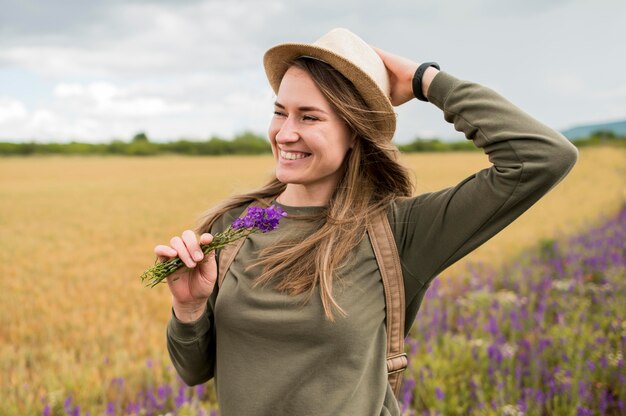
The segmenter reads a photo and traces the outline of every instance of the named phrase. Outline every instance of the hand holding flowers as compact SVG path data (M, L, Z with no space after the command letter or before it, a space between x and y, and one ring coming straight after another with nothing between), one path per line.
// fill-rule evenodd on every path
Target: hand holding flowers
M268 232L274 230L278 225L281 218L287 214L279 207L271 206L265 209L258 207L249 207L246 215L234 221L225 231L214 236L207 233L202 234L198 239L192 230L184 231L181 237L175 236L170 242L170 246L160 245L156 247L154 251L158 258L157 263L142 274L141 279L147 286L154 287L166 279L173 297L172 304L176 317L182 321L189 322L194 321L200 317L206 308L206 303L213 290L217 277L217 269L214 255L214 251L256 232Z
M194 268L197 262L206 262L205 256L214 251L256 232L268 232L273 230L278 226L280 219L287 214L279 207L273 205L267 208L262 208L253 206L249 207L246 215L235 220L224 232L216 234L211 240L210 234L203 234L204 244L198 245L193 232L183 232L183 239L176 237L171 240L172 247L162 246L157 246L154 251L160 259L169 258L164 261L159 261L141 275L141 280L146 283L146 286L153 287L160 283L167 277L186 266L190 269ZM177 280L181 276L177 276L171 280Z

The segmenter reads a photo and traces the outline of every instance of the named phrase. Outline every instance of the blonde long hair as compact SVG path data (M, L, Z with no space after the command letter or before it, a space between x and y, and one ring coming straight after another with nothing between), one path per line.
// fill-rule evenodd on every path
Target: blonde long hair
M376 129L376 118L390 115L377 113L369 109L351 82L328 64L311 58L297 58L292 65L307 71L337 114L347 123L356 138L354 146L347 154L343 166L343 175L330 199L328 206L316 217L308 220L319 220L322 225L312 235L301 241L282 241L261 251L259 261L249 267L263 265L263 271L254 284L261 285L277 279L277 290L293 295L306 293L306 300L310 299L318 286L325 315L330 321L334 320L333 309L345 316L345 312L333 297L333 278L340 275L344 261L365 236L366 226L372 213L387 207L395 198L412 196L413 186L409 171L397 162L398 150L394 145L381 138L381 132ZM198 233L207 232L218 218L231 209L265 199L277 198L287 186L274 177L264 186L252 192L233 196L206 212L198 229Z

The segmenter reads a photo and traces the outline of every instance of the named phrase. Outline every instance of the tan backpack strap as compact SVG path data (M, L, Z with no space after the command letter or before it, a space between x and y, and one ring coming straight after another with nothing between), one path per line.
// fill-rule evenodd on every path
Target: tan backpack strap
M368 225L368 233L380 271L384 288L386 308L387 352L387 361L388 379L396 397L400 395L401 377L401 372L406 369L408 363L407 356L404 350L404 330L405 304L404 285L400 260L392 231L385 210L382 210L372 218Z
M224 247L219 251L219 261L218 282L217 280L218 288L221 287L226 274L240 249L243 245L246 239L242 238L233 243ZM263 199L259 201L260 205L268 206L271 200L267 199ZM239 217L240 218L244 217L247 213L247 208L255 204L253 201L249 206L245 208Z
M219 252L219 261L218 284L218 288L221 287L226 274L231 265L240 249L245 241L245 238L241 238L234 243L226 246L222 248Z

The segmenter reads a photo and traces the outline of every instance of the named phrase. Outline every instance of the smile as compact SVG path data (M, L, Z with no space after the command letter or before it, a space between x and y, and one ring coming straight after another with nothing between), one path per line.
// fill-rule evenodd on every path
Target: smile
M280 157L289 160L293 160L302 159L310 156L311 154L310 153L294 152L288 152L281 150L280 151Z

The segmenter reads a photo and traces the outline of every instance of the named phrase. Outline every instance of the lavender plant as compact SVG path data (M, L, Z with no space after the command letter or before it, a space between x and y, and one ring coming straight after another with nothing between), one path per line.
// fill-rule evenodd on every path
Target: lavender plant
M279 207L273 205L267 208L264 208L252 206L248 208L246 215L237 219L224 231L213 236L213 240L209 244L201 245L201 249L205 255L214 250L222 248L240 239L248 236L253 233L260 232L266 233L272 231L278 227L281 218L288 215ZM165 261L158 261L141 275L141 280L149 287L153 287L164 281L164 279L185 266L179 256Z
M626 415L626 310L623 306L626 293L626 206L616 216L578 235L565 239L543 241L539 247L508 263L498 270L474 264L461 276L435 280L429 289L406 344L409 360L401 404L405 416L430 415L528 415Z

